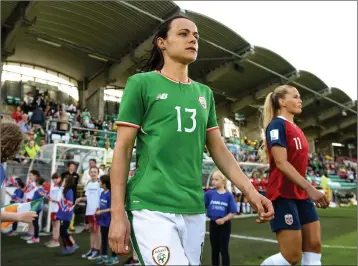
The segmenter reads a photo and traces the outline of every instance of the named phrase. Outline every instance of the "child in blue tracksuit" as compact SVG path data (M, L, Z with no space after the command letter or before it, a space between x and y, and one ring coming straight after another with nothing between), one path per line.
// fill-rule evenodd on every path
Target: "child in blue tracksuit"
M60 206L56 216L56 219L60 221L60 236L63 242L64 248L59 254L63 255L73 254L79 247L69 235L68 231L72 217L74 213L73 208L70 206L74 204L74 199L73 186L75 182L74 178L70 175L65 175L62 185L63 191L61 200L66 205ZM64 209L65 206L67 209Z
M23 190L25 186L24 182L20 179L22 178L17 178L15 179L16 183L16 188L12 195L9 192L5 191L11 196L11 200L10 203L16 203L23 202L24 192ZM12 225L12 229L9 233L8 235L10 236L14 236L18 234L16 232L18 223L16 222L15 221Z
M207 211L207 216L210 220L210 239L212 251L212 265L220 265L220 253L222 258L222 265L230 265L229 248L229 242L231 231L231 220L237 212L236 202L232 194L226 190L226 183L227 181L225 177L220 171L217 170L213 172L212 179L212 184L215 190L208 190L205 194L205 204Z
M100 185L103 190L100 196L100 206L99 210L97 210L96 214L98 217L98 223L100 227L101 233L101 242L102 256L96 260L96 264L100 264L104 263L107 265L111 265L118 264L119 260L116 254L112 250L112 257L108 258L107 254L108 248L108 238L109 230L111 219L110 208L111 210L111 194L110 190L111 188L109 175L104 175L100 177Z
M33 221L32 223L34 227L34 234L32 238L28 240L27 241L28 244L40 243L39 232L39 215L43 207L43 204L41 204L36 211L37 215L37 216ZM38 176L38 177L35 182L36 186L36 190L31 201L39 200L39 199L43 198L44 190L43 185L45 181L41 176Z

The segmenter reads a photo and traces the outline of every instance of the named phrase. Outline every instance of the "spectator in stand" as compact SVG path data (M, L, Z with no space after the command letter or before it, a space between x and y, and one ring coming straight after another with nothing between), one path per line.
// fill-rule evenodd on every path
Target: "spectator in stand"
M44 112L43 111L40 105L37 105L35 110L34 110L30 120L32 125L40 125L41 127L44 126L45 118Z
M79 181L80 177L76 171L77 170L77 166L75 162L72 161L67 164L68 170L65 172L61 174L61 176L63 179L68 176L72 176L73 178L73 184L71 190L72 188L73 194L73 201L74 203L77 197L77 188ZM73 232L75 231L74 224L75 218L75 214L73 214L71 222L69 228L69 230Z
M113 156L113 149L110 148L110 144L109 142L105 142L105 146L106 162L106 167L109 167L111 165Z
M27 104L26 105L25 101L21 101L19 105L21 109L24 114L28 114L29 108Z
M35 144L35 140L31 139L25 147L24 149L23 156L28 157L31 159L34 159L37 153L40 149L40 147L39 146Z
M73 131L73 136L72 134L73 142L76 142L78 144L80 141L80 136L79 136L77 131Z
M95 127L94 123L93 123L92 119L89 119L89 120L86 125L87 128L94 129Z
M83 121L82 121L84 126L86 127L87 123L90 121L91 117L91 115L89 111L88 112L88 108L84 108L83 112L82 113L82 117Z
M27 133L30 131L30 127L29 123L28 116L27 114L23 114L22 117L22 119L18 124L20 128L21 132L26 134Z
M17 106L17 107L16 111L12 113L12 117L15 121L17 124L22 121L23 117L23 113L20 106Z
M81 109L77 109L76 114L74 118L74 123L79 123L80 126L82 123L82 114L80 110Z
M44 138L42 138L41 137L39 146L41 147L47 145L47 144Z
M84 139L82 139L80 143L82 144L80 145L89 146L90 146L91 141L90 140L89 136L90 136L89 132L84 134Z
M43 108L45 107L45 103L43 95L40 92L37 97L35 97L32 103L32 106L40 106L38 107Z
M56 108L56 110L53 116L54 119L60 120L61 113L62 109L60 105L57 105Z
M47 105L44 112L45 118L48 119L52 116L51 106L49 105Z

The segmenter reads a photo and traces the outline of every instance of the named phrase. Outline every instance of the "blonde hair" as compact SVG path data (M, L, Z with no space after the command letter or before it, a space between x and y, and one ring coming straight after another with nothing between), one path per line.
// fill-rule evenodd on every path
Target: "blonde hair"
M224 188L227 189L227 179L223 173L217 168L214 168L211 173L210 177L212 178L216 172L217 173L220 175L222 182L223 180Z
M272 119L276 117L280 108L279 99L283 99L288 92L288 89L293 88L295 87L288 85L282 85L278 87L272 92L267 95L263 106L261 115L262 125L264 132L265 137L266 135L266 130ZM263 143L261 148L259 152L260 160L264 163L268 163L268 150L267 143L265 139L263 139Z

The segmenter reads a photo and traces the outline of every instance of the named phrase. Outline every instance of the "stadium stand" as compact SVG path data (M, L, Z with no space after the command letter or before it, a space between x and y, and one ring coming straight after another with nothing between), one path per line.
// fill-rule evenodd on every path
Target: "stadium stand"
M263 47L254 46L242 37L217 21L197 13L181 9L172 1L151 2L131 1L130 4L121 2L52 2L10 1L1 3L1 21L4 29L2 51L2 60L5 66L24 66L54 74L74 84L73 91L65 93L58 90L60 85L36 78L30 80L22 74L17 81L2 80L2 119L17 119L26 136L24 146L17 159L20 163L28 162L32 150L43 145L55 142L60 142L100 147L114 147L116 136L116 127L114 123L119 108L107 108L103 95L107 85L123 89L129 76L140 71L142 59L147 58L152 39L152 34L160 19L165 19L175 14L183 13L195 21L200 31L201 38L199 42L200 51L198 60L190 66L190 78L206 84L213 90L216 103L218 121L222 132L224 131L224 118L229 118L240 130L240 139L231 137L227 139L228 147L239 161L258 162L257 150L260 146L259 108L263 103L265 96L277 86L283 84L292 84L298 88L303 98L304 112L296 121L304 131L310 142L310 147L313 154L332 154L331 142L339 142L346 146L356 141L357 116L357 103L338 88L331 88L311 72L297 69L278 54ZM354 184L330 174L331 185L347 190ZM320 171L325 169L321 169L313 173L312 180L319 183ZM43 119L40 111L36 111L36 105L42 106ZM21 106L22 114L16 112L16 106ZM35 147L28 146L31 140L35 140ZM78 101L74 100L73 94L78 94ZM349 151L356 154L356 146ZM340 150L348 156L348 150ZM33 126L40 121L41 127ZM35 111L37 117L35 122L33 115ZM236 119L238 113L242 119ZM347 165L346 171L351 171Z

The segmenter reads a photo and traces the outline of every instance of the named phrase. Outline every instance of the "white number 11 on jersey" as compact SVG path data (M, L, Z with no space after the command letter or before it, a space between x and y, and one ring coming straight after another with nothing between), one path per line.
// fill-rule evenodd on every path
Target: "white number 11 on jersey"
M187 112L192 113L191 118L193 122L193 124L191 128L184 128L185 132L189 133L193 132L196 128L196 109L193 109L185 108L185 112ZM180 132L182 132L182 128L181 113L181 108L180 106L176 106L175 108L177 111L177 117L178 127L177 131Z

